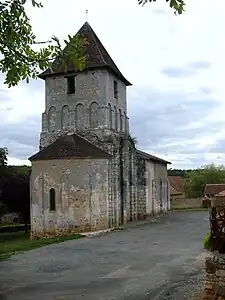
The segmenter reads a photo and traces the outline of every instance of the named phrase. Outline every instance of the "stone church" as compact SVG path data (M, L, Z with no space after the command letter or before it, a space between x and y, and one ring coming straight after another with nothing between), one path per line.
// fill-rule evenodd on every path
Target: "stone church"
M77 72L70 64L66 73L62 67L53 72L50 68L38 76L45 81L45 110L42 116L42 126L39 152L29 158L32 164L32 170L30 182L31 198L31 238L80 232L101 230L116 227L133 220L143 219L151 215L170 209L169 188L167 173L167 166L169 162L137 149L134 141L129 132L129 119L127 113L127 103L126 90L131 84L122 74L100 41L87 21L77 33L86 39L85 53L87 61L83 72Z

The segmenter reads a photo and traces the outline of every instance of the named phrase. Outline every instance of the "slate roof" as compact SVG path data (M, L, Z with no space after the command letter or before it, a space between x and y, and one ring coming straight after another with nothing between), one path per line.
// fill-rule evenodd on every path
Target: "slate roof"
M136 150L137 155L142 158L144 159L153 161L162 163L167 164L171 164L171 162L165 160L150 154L142 151L140 150Z
M213 196L220 193L221 192L225 190L225 184L206 184L204 190L204 194L207 195L213 195Z
M175 190L176 190L178 194L183 194L184 192L184 181L182 177L180 176L168 176L169 182L170 182L170 186Z
M108 53L88 22L85 22L76 35L78 35L86 39L87 43L84 50L87 60L86 65L84 70L91 69L101 68L105 68L111 71L117 77L127 85L127 86L132 85L122 74ZM43 79L48 76L60 74L64 74L64 68L61 64L53 74L49 68L38 76ZM68 73L75 72L72 62L67 65ZM57 64L57 60L56 59L53 63L54 69Z
M102 150L91 143L82 138L75 134L70 135L65 135L58 138L55 142L48 146L44 148L29 158L30 161L41 160L57 159L72 158L110 158L111 156L110 154Z

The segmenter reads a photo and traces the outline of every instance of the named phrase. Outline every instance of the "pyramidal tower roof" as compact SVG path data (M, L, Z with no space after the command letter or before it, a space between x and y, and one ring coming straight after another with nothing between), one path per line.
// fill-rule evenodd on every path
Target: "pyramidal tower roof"
M114 62L101 42L88 22L85 22L76 35L78 35L86 39L87 43L84 50L87 59L86 64L84 70L91 69L102 68L107 69L112 72L115 76L125 83L128 87L131 84L122 74ZM52 72L49 68L38 76L43 79L49 76L60 74L64 74L64 66L60 66L56 72ZM67 67L68 73L75 72L75 70L72 64L73 63L69 63Z

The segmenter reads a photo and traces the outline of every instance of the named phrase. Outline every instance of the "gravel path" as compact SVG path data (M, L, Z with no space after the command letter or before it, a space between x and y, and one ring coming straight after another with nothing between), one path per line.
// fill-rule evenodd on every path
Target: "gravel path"
M70 241L45 247L16 255L6 261L0 263L0 300L7 300L80 300L111 300L115 299L122 300L144 300L148 299L152 300L175 299L179 300L190 299L193 295L194 290L200 289L204 277L203 270L204 265L203 238L208 229L207 212L172 212L167 215L163 216L156 222L152 224L133 225L120 232L113 232L103 236Z

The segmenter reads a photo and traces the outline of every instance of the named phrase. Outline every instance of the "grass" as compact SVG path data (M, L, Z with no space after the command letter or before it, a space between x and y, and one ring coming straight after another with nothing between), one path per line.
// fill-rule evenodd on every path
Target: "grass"
M183 207L179 208L173 208L172 206L171 211L209 211L209 208L205 208L199 207L200 208L196 207L191 207L187 208L185 207L181 208Z
M83 237L82 235L76 234L65 236L54 237L52 238L29 240L29 235L23 231L18 232L0 233L0 260L6 259L10 257L12 255L19 252L26 251L27 251L47 245L63 242L69 240L77 239Z

